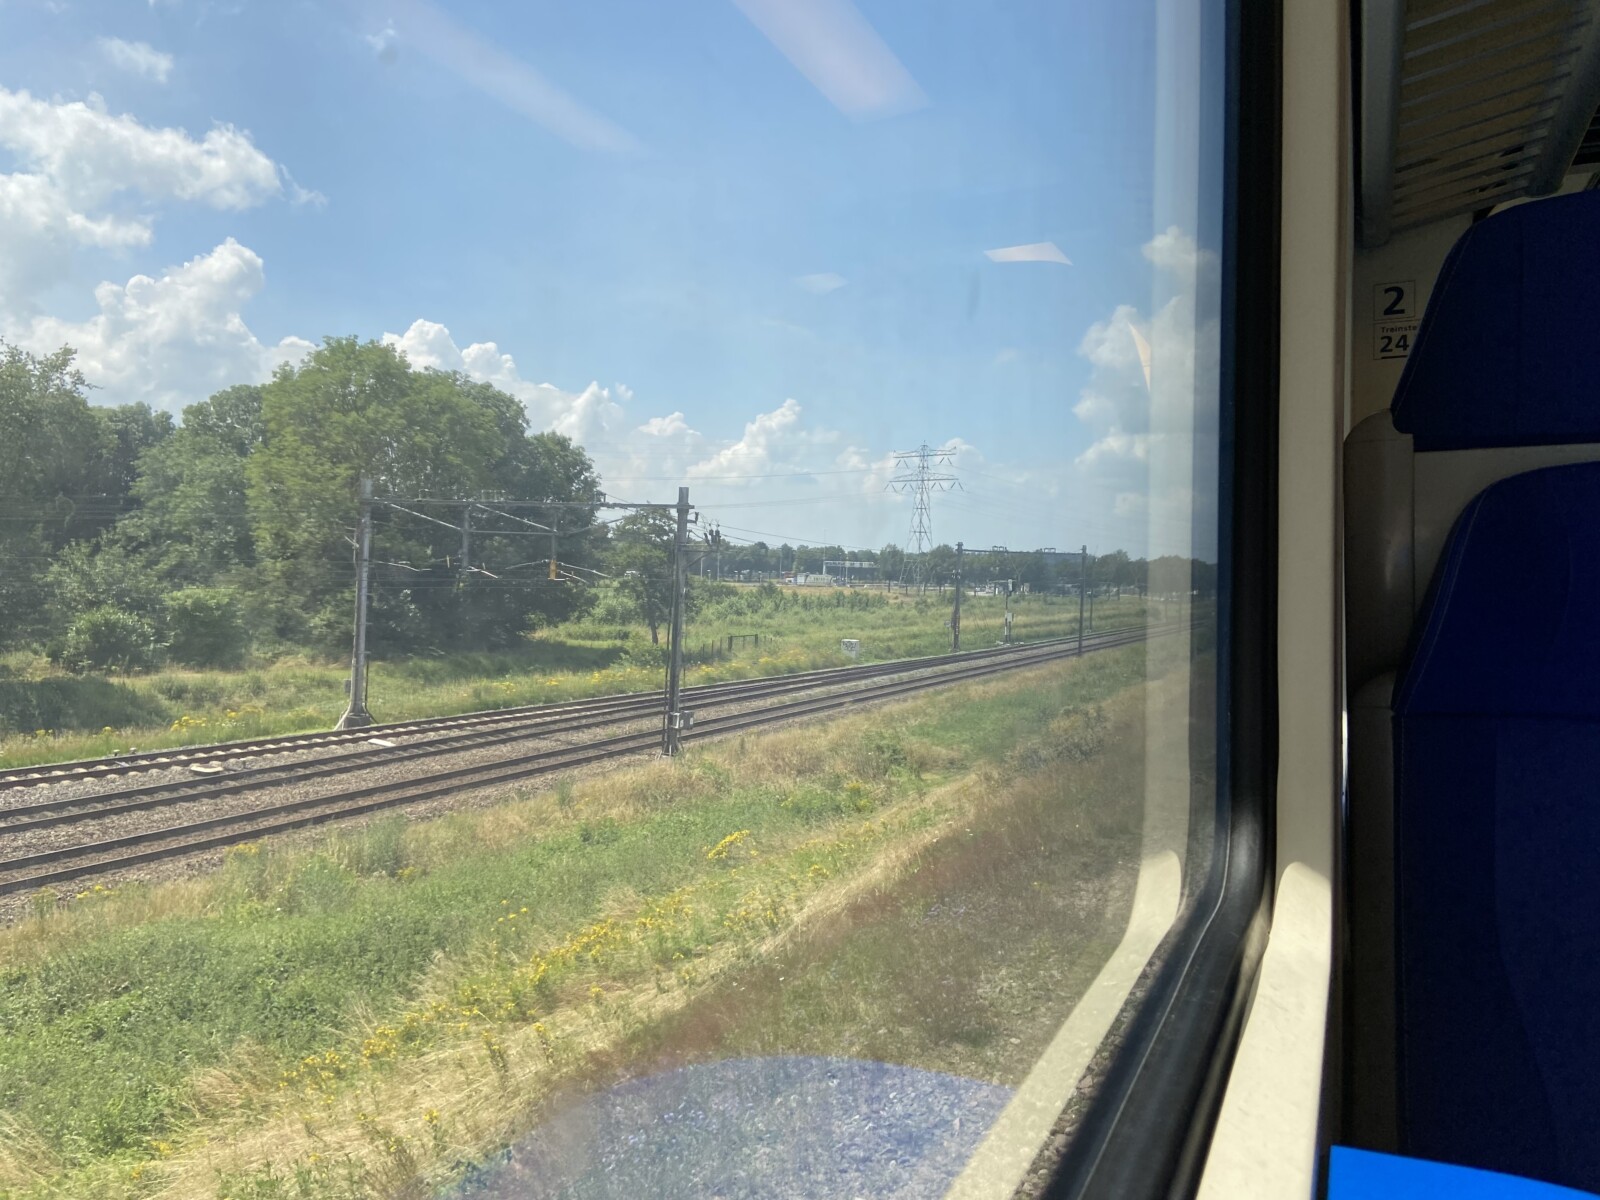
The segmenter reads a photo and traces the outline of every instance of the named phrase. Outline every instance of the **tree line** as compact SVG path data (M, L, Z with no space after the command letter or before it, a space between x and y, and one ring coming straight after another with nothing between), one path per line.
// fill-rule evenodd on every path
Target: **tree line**
M1132 558L1123 550L1088 556L1086 564L1077 553L1048 553L1038 550L1018 553L967 549L958 557L954 546L942 543L919 556L891 543L878 550L786 543L715 541L714 536L696 547L692 569L728 579L764 579L793 574L845 574L840 561L872 563L870 574L852 570L852 575L873 580L920 581L941 585L954 584L958 571L965 585L1008 582L1037 591L1073 591L1085 582L1090 589L1171 594L1196 591L1209 596L1216 587L1216 564L1170 554L1152 559Z
M379 654L501 649L537 629L587 614L608 579L608 612L621 607L659 637L670 602L672 518L662 511L634 512L610 523L601 519L601 480L584 450L560 434L529 429L525 409L515 397L460 373L415 368L391 345L333 337L262 384L232 386L184 409L180 423L144 404L97 405L69 347L41 357L0 341L0 651L40 651L72 670L142 669L163 663L228 667L257 654L348 652L353 604L353 549L361 479L371 479L375 495L396 500L374 510L370 647ZM874 561L880 578L953 582L956 552L946 545L916 557L891 544L877 551L737 541L711 529L695 536L688 569L735 579L823 571L828 560ZM1120 551L1091 560L1091 585L1173 591L1214 587L1214 568L1186 559L1132 560ZM1036 588L1076 586L1081 566L1073 556L965 554L960 571L969 584L1009 578ZM496 506L509 499L542 501L534 506Z

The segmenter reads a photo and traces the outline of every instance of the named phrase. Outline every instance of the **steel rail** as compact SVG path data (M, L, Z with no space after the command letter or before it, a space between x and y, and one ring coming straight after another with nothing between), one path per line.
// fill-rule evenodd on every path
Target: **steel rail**
M333 821L610 760L656 747L660 732L653 729L545 751L504 761L439 771L422 776L291 801L125 835L38 851L0 862L0 895L29 890L68 880L215 849ZM961 665L952 670L819 697L798 699L749 712L715 718L696 727L687 738L698 740L818 714L1077 656L1076 648L1062 646L1024 657L1011 656ZM1143 629L1109 636L1094 647L1098 650L1140 643L1150 636ZM51 866L77 858L94 858L90 861ZM1151 631L1158 636L1172 629Z
M39 765L0 772L0 791L235 759L245 757L367 742L374 739L489 726L535 718L556 720L570 715L617 710L660 711L661 695L655 691L643 693L619 693L560 704L523 705L440 717L372 725L357 730L281 735ZM757 688L778 679L793 681L834 678L842 682L1021 652L1072 640L1064 637L967 652L900 659L857 666L829 668L704 685L685 689L685 698L704 703L705 698ZM1147 626L1133 626L1092 635L1098 639Z
M225 778L204 777L157 781L88 795L60 797L0 808L0 836L152 809L168 805L216 799L258 789L301 783L374 767L478 749L550 734L575 732L654 717L660 713L659 696L652 696L649 705L603 710L557 720L549 715L530 717L505 727L479 728L407 744L368 748L312 759L233 769ZM853 681L892 672L878 671L862 676L805 679L783 676L740 682L761 685L701 698L696 703L717 706L832 686L847 686ZM1036 644L1014 656L1020 662L1029 661L1044 651Z

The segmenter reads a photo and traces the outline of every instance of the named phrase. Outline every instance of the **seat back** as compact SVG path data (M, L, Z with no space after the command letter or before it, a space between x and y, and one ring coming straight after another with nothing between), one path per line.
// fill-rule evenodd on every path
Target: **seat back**
M1482 738L1466 732L1469 714L1408 710L1412 745L1396 759L1400 730L1388 717L1394 677L1415 706L1418 671L1439 679L1440 665L1407 653L1435 623L1438 603L1473 606L1460 580L1444 590L1441 561L1452 529L1467 529L1462 513L1498 481L1564 463L1600 461L1600 212L1600 193L1590 192L1522 205L1475 224L1457 243L1439 273L1389 412L1353 429L1345 445L1347 684L1350 701L1346 876L1349 941L1348 1002L1356 1017L1349 1036L1346 1130L1358 1143L1383 1150L1432 1145L1439 1157L1449 1157L1434 1132L1454 1122L1464 1148L1491 1144L1507 1114L1497 1108L1473 1109L1471 1087L1438 1086L1430 1065L1437 1054L1472 1053L1466 1043L1434 1044L1426 1039L1436 999L1425 980L1438 977L1443 997L1472 992L1472 977L1417 970L1442 930L1453 929L1451 947L1467 956L1473 937L1498 938L1483 906L1436 913L1412 890L1413 908L1396 912L1395 883L1453 872L1452 836L1477 836L1483 854L1500 843L1487 825L1429 834L1437 791L1486 748ZM1506 642L1457 664L1485 684L1476 718L1497 722L1556 719L1522 713L1510 692L1528 667L1516 645ZM1429 764L1427 731L1444 721L1464 747ZM1574 513L1530 513L1529 524L1579 538ZM1547 626L1546 595L1521 600L1526 619ZM1511 1060L1479 1063L1485 1077L1510 1078ZM1524 751L1490 740L1497 763L1511 763ZM1543 768L1509 766L1507 788ZM1502 802L1494 789L1478 799L1488 811ZM1402 827L1414 830L1403 857L1397 847ZM1509 553L1534 556L1538 544L1530 541ZM1528 810L1544 838L1546 815ZM1397 1064L1402 1054L1412 1069L1402 1080ZM1547 909L1544 919L1560 923L1563 914ZM1523 503L1557 502L1553 493Z
M1600 441L1600 382L1595 375L1595 299L1600 282L1600 192L1589 191L1518 206L1473 225L1457 242L1443 264L1390 408L1396 430L1412 436L1417 452L1556 445Z
M1494 484L1466 506L1448 543L1395 694L1395 898L1400 1145L1406 1153L1600 1191L1600 463L1535 470Z

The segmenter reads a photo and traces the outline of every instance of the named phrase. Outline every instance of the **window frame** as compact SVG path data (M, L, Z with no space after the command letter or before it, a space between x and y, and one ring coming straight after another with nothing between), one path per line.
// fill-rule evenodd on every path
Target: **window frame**
M1227 0L1225 14L1222 312L1219 413L1219 563L1216 710L1217 763L1214 853L1190 912L1170 937L1165 958L1099 1089L1057 1164L1046 1196L1103 1200L1190 1195L1196 1190L1267 936L1277 765L1277 504L1282 0Z

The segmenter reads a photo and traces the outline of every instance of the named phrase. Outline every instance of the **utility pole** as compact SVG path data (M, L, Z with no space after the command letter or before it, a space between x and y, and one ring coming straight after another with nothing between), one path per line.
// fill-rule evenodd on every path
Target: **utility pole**
M662 750L663 756L673 757L681 747L681 733L692 718L680 709L683 634L687 584L686 544L689 510L688 487L680 487L678 494L673 562L673 587L670 623L667 691Z
M960 619L962 592L962 566L963 543L959 541L955 544L956 559L955 582L955 592L951 622L952 642L952 653L960 651Z
M1088 583L1087 558L1087 548L1085 544L1081 550L1080 601L1077 652L1080 656L1083 652L1084 636L1085 602Z
M462 524L461 531L462 535L459 566L458 571L458 580L464 585L469 570L471 535L471 502L463 506Z
M366 645L370 562L371 554L373 485L370 478L362 477L359 486L359 520L357 540L357 583L355 605L355 627L351 674L349 683L350 695L348 707L336 725L336 729L362 728L373 724L374 720L367 707L367 678Z

